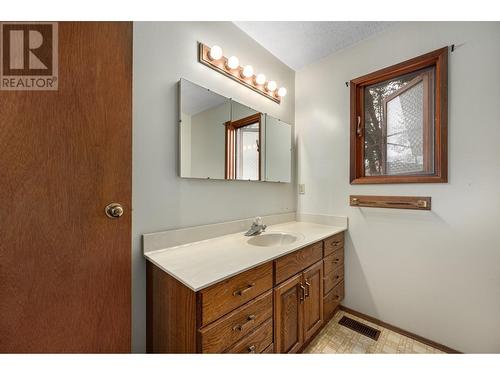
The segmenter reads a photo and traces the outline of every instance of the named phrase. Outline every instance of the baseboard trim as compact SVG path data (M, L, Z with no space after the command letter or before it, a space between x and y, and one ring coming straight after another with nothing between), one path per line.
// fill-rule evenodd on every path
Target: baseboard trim
M464 354L461 352L456 350L423 337L387 323L375 318L360 312L344 306L340 304L340 310L341 310L377 325L391 330L405 336L429 346L442 351L449 354Z

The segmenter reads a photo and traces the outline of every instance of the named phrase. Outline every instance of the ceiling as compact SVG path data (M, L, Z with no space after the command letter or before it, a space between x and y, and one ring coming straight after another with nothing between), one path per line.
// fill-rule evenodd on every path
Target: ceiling
M290 67L295 70L299 70L305 66L343 48L350 46L394 24L394 22L330 21L323 22L281 21L277 22L259 21L241 22L233 22L238 27Z

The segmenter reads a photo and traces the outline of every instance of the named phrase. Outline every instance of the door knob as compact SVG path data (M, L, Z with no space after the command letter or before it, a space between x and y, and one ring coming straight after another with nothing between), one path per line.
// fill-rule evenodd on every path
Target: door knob
M117 203L112 203L105 207L105 212L108 217L113 219L118 218L122 216L124 212L124 210L121 204Z

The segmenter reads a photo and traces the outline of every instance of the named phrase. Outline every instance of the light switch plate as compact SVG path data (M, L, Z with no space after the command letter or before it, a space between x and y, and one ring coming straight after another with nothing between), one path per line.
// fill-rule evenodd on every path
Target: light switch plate
M299 194L305 194L305 184L299 184Z

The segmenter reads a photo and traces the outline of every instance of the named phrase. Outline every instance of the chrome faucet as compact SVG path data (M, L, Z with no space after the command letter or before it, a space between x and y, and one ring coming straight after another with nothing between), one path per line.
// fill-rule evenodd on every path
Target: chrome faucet
M265 230L267 226L263 224L262 218L260 217L256 217L253 222L250 229L245 233L245 236L252 236L261 234Z

